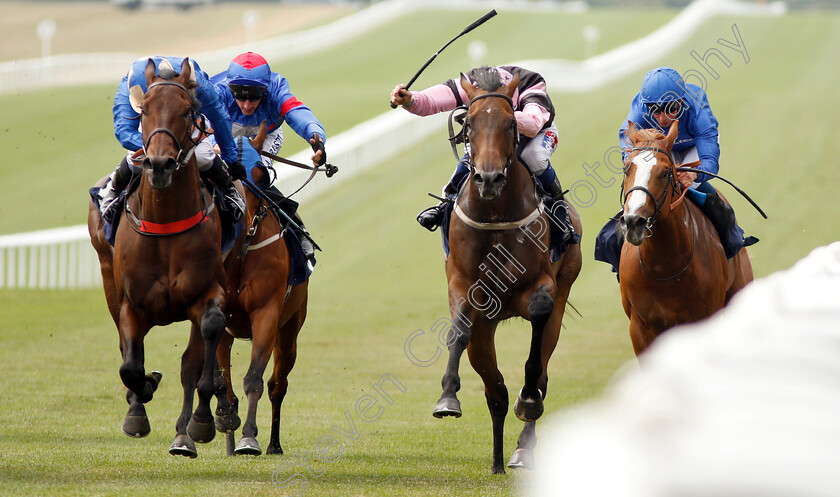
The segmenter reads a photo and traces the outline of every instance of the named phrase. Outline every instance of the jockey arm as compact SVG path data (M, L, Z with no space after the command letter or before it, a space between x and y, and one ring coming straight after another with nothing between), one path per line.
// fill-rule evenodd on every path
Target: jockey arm
M453 110L459 105L451 86L446 84L439 84L421 91L413 92L404 89L404 85L397 85L392 92L392 99L393 103L410 102L404 108L410 113L421 116L426 116ZM535 137L550 119L550 112L540 105L529 101L522 110L518 110L514 112L520 134L530 138ZM467 97L460 84L455 84L462 102L467 102Z
M719 168L719 157L720 153L719 140L719 135L715 126L707 129L695 137L695 144L697 148L698 155L701 162L697 168L698 173L696 181L703 183L713 178L707 175L702 174L702 172L709 172L717 175Z
M304 139L308 141L314 152L311 159L314 166L326 164L326 151L324 147L326 139L326 133L323 126L310 109L292 94L287 80L280 75L279 80L272 81L271 96L275 111L289 126L295 132Z
M124 148L131 151L136 151L143 148L143 140L142 135L139 130L140 122L140 116L133 109L130 103L129 97L127 75L121 81L114 99L113 112L114 131L117 139Z
M196 96L202 105L200 112L205 115L213 125L215 140L219 146L221 151L221 157L227 164L231 164L236 161L238 154L238 150L232 135L232 126L230 116L218 96L214 87L205 73L197 70L196 73L198 85L196 89Z

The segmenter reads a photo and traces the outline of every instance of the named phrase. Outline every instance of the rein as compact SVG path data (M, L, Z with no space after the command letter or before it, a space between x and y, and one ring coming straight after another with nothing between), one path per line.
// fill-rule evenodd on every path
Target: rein
M318 172L324 172L327 178L331 178L334 174L338 172L338 167L331 164L324 164L323 168L310 166L278 156L266 151L262 150L258 152L263 156L276 161L302 169L311 171L310 175L304 183L293 192L285 197L290 198L300 191L312 181Z

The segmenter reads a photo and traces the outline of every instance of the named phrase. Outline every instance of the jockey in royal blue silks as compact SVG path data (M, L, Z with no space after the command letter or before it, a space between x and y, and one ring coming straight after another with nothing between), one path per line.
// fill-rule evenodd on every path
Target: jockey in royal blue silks
M140 173L144 146L140 125L140 106L147 88L145 69L149 60L154 62L157 76L167 79L179 76L184 58L175 57L154 56L137 59L120 82L114 100L113 108L115 136L128 153L110 175L109 180L99 192L100 206L103 217L111 223L115 213L112 207L129 182L135 169ZM195 97L202 106L198 110L214 123L224 123L215 130L215 139L220 144L221 158L214 153L195 155L201 173L221 189L229 205L232 217L237 221L244 211L244 202L234 187L227 165L237 169L242 168L236 163L238 151L230 131L230 119L208 76L194 60L190 59L191 80L195 85Z
M327 159L325 147L326 134L323 126L310 109L292 94L288 81L281 75L271 70L265 58L253 52L247 52L234 57L227 70L212 77L216 91L232 122L232 132L235 137L244 136L251 138L257 134L262 122L267 122L267 136L263 146L264 151L276 155L283 144L284 137L281 125L285 122L300 136L309 142L313 150L312 161L314 167L325 165ZM314 247L307 235L300 218L294 218L303 230L298 237L308 258L314 253ZM273 186L264 190L272 199L282 201L282 194ZM273 160L263 157L263 163L270 167Z
M742 248L759 241L753 237L743 238L743 230L736 224L733 208L721 199L715 189L708 182L712 177L703 172L718 174L720 150L719 143L718 122L711 110L705 91L696 85L686 84L677 71L667 67L659 67L647 73L644 78L641 89L632 100L629 112L619 131L620 146L623 150L623 159L627 159L631 145L627 140L626 133L630 120L640 128L653 128L667 135L669 127L679 118L679 132L672 149L672 158L676 166L699 161L696 172L677 172L677 180L687 191L686 196L699 206L716 228L728 259L734 257ZM596 239L595 259L610 263L617 272L622 241L615 232L615 221L611 219L603 228Z

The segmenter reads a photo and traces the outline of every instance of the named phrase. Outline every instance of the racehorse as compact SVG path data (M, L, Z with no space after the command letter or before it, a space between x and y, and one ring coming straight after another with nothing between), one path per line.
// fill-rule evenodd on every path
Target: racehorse
M462 74L461 83L470 100L465 126L470 151L470 176L457 201L449 229L450 253L446 262L449 301L453 324L448 337L449 357L442 383L443 393L433 412L434 417L462 416L456 393L460 388L459 366L462 353L466 349L472 366L482 379L492 422L493 442L492 473L504 473L503 454L503 428L509 404L507 388L497 365L494 337L498 322L517 316L530 320L532 330L529 356L525 364L524 385L514 406L516 417L526 422L508 467L531 467L536 443L535 422L543 413L543 400L547 391L547 365L558 340L570 288L580 272L582 259L579 244L570 245L558 261L552 264L546 249L549 245L548 217L535 193L535 184L526 168L517 157L518 134L512 99L519 82L518 74L506 87L477 81L482 88L475 88ZM580 222L572 206L568 205L575 232L582 233Z
M263 375L270 356L274 351L274 369L268 383L269 396L272 404L271 433L267 454L283 454L279 439L280 410L288 385L287 377L296 361L296 339L306 317L308 280L293 286L287 283L291 267L290 254L284 239L285 230L277 218L269 213L265 200L246 187L245 194L251 236L243 234L226 260L225 267L227 275L227 332L222 335L217 354L226 394L220 395L216 413L216 424L218 431L227 433L227 455L260 455L262 451L256 439L257 433L256 417L257 405L263 393ZM237 412L238 402L231 384L230 357L234 338L252 340L251 361L244 379L244 391L248 401L248 410L241 440L234 449L234 433L240 422ZM261 148L266 135L265 122L258 135L249 143L243 139L242 147ZM254 167L251 173L252 183L262 186L266 174L263 169Z
M210 400L215 390L216 348L224 328L225 277L221 251L221 224L210 193L202 186L193 152L196 143L192 138L196 125L196 108L189 59L184 59L180 76L167 78L156 77L154 64L150 59L145 70L148 89L143 98L141 119L145 158L138 188L127 198L113 249L106 241L97 207L91 202L89 207L88 226L92 243L98 254L108 308L118 328L123 361L119 374L128 390L129 409L122 430L130 436L143 437L151 431L143 404L151 400L160 380L160 373L145 374L144 338L152 326L162 326L189 319L192 323L189 342L182 357L181 378L184 394L182 411L176 425L176 436L169 450L172 455L197 456L194 442L207 443L215 436ZM195 413L191 414L196 388L200 399Z
M627 134L631 147L624 169L623 212L619 220L619 232L623 232L625 241L622 248L619 267L620 292L624 309L630 320L630 335L636 355L640 354L664 331L679 324L694 322L709 316L724 306L732 296L753 279L751 264L744 248L730 260L726 257L718 235L711 222L693 202L685 202L676 179L676 167L671 156L671 150L678 133L678 120L671 125L667 136L653 129L639 129L631 121Z

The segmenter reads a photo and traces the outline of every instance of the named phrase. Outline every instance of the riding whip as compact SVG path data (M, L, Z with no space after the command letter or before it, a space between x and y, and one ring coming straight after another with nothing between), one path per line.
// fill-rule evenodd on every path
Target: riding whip
M420 75L442 51L459 38L481 25L488 20L498 14L495 9L494 9L489 12L468 26L431 56L410 80L405 87L407 91ZM392 109L398 106L393 103L389 103Z

